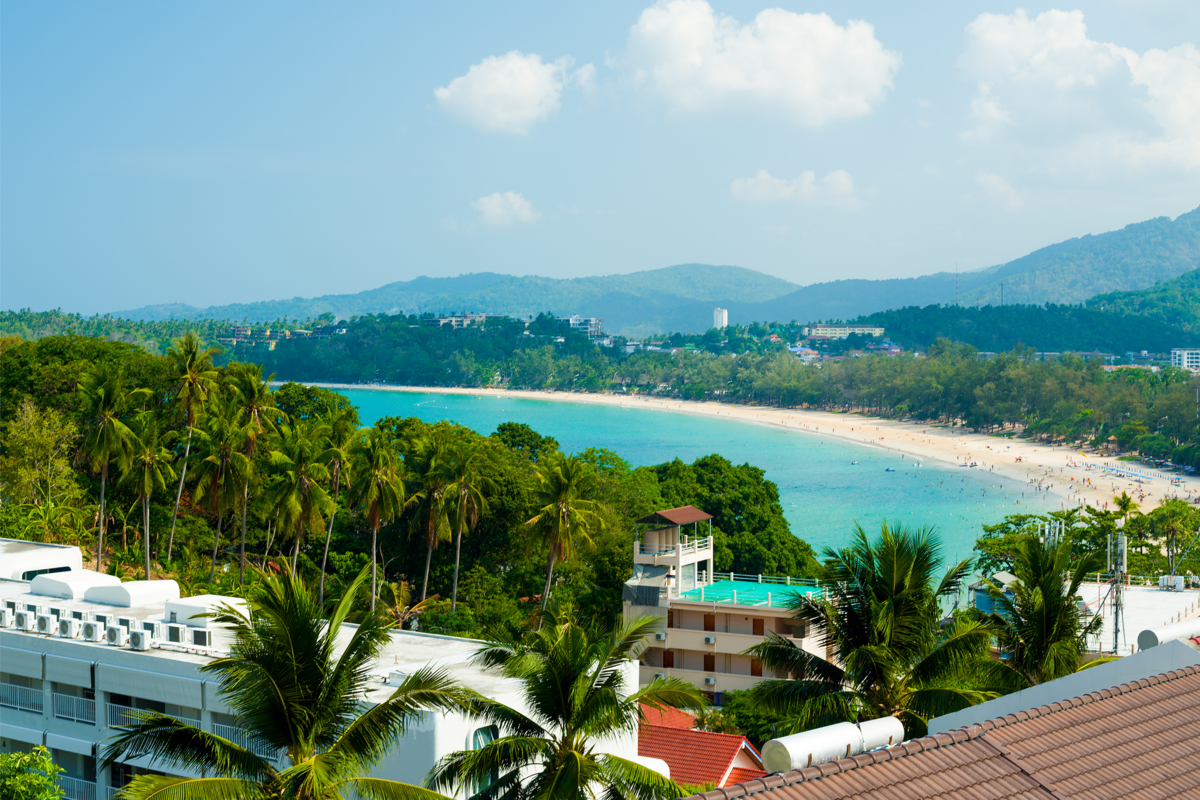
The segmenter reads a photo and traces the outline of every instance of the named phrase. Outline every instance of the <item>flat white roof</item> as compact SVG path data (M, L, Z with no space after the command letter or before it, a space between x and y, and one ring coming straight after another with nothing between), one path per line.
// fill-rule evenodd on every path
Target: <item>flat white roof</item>
M120 607L131 607L162 603L179 599L180 591L176 580L151 580L119 582L115 585L96 586L85 593L85 599L90 602Z
M119 585L121 581L118 577L89 570L71 571L45 574L34 577L31 583L30 593L43 596L76 600L84 600L85 592L94 587Z
M1136 645L1139 632L1144 630L1156 628L1175 620L1181 613L1186 619L1189 614L1195 614L1200 600L1200 590L1170 591L1144 586L1130 586L1123 589L1123 605L1118 652L1123 655L1129 654ZM1114 624L1108 583L1098 584L1093 582L1082 584L1080 594L1092 612L1099 609L1104 621L1099 644L1102 651L1111 652L1113 646ZM1095 647L1095 640L1089 644Z

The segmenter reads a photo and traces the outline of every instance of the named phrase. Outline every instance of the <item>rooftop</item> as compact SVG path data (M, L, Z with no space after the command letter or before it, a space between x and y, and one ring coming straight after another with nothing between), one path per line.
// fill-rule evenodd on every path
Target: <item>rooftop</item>
M641 524L680 525L713 519L713 516L693 506L685 506L657 511L635 521Z
M688 600L729 604L772 607L785 607L792 598L798 595L810 595L822 593L823 589L813 582L797 579L775 578L775 582L744 580L718 580L712 584L683 592L679 596L681 600Z
M1123 611L1120 629L1120 641L1118 650L1121 655L1127 655L1133 651L1141 631L1160 627L1181 617L1185 619L1200 612L1200 591L1193 589L1181 591L1169 591L1153 586L1141 586L1134 585L1125 587L1123 595ZM1090 611L1100 610L1104 621L1099 646L1102 651L1112 652L1114 629L1110 602L1108 598L1109 584L1086 583L1081 585L1080 594Z
M740 776L751 775L756 778L765 775L764 770L752 768L762 764L758 754L744 737L740 736L654 725L641 725L638 736L638 755L660 759L669 764L672 781L696 786L713 783L720 785L726 782L727 776L735 769L739 769ZM744 751L746 758L738 758Z
M916 740L813 767L773 775L694 796L699 800L724 800L751 795L766 800L848 800L852 798L970 800L1009 798L1045 800L1200 797L1200 667L1193 666Z

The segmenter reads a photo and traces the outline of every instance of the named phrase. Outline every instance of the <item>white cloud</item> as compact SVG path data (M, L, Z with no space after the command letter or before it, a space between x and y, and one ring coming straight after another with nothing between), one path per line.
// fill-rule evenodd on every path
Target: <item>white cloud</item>
M678 109L697 113L726 108L779 111L806 125L818 126L827 122L865 115L882 102L901 63L901 55L884 49L869 22L853 20L841 27L825 14L799 14L776 8L762 11L745 26L730 17L717 14L705 0L661 0L643 12L631 31L626 56L637 83L652 88Z
M1018 193L1005 177L995 174L981 171L976 174L976 182L984 194L997 202L1006 209L1013 211L1019 211L1022 207L1022 202Z
M520 193L508 192L497 192L474 201L471 206L480 212L485 224L494 227L506 227L515 222L526 223L536 221L541 215Z
M963 135L968 140L987 142L1003 137L1040 147L1050 144L1064 165L1099 170L1112 163L1126 167L1175 166L1200 169L1200 51L1190 43L1166 51L1153 49L1140 54L1129 48L1089 39L1082 11L1050 10L1031 18L1024 10L1009 14L982 14L967 26L968 45L959 63L978 83L968 116L973 127Z
M573 72L568 72L574 60L567 56L546 64L538 54L525 55L515 50L501 56L491 56L472 66L465 75L455 78L446 86L436 89L434 93L440 105L455 116L485 131L525 134L534 124L547 117L559 108L562 91L568 83L589 84L595 68L588 64Z
M852 177L844 170L831 171L818 181L814 171L806 171L794 180L775 177L765 170L761 170L751 178L735 179L731 184L731 193L735 199L747 202L765 203L795 200L814 205L829 205L843 207L855 207L858 202Z

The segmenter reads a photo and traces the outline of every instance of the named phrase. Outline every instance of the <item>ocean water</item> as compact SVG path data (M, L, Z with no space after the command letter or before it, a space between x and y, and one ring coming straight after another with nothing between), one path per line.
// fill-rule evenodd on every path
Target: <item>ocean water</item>
M715 452L736 464L748 462L760 468L777 484L783 509L793 534L805 540L817 551L846 544L857 521L870 533L882 520L912 526L936 526L946 559L970 557L982 524L997 522L1009 513L1040 513L1052 507L1021 483L979 470L925 463L917 467L914 457L802 431L649 409L634 409L558 401L486 396L432 394L353 389L342 392L358 407L363 424L369 425L386 416L416 417L428 422L450 420L489 435L502 422L525 423L541 434L555 437L564 451L578 452L591 447L611 449L635 466L659 464L677 458L687 462Z

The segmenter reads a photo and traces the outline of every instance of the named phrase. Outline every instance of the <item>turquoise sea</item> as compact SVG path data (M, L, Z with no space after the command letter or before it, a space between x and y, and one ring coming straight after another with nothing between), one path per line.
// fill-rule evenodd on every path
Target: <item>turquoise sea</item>
M501 422L527 423L539 433L555 437L566 452L578 452L590 447L611 449L635 466L657 464L677 458L688 462L715 452L738 464L748 462L765 470L766 476L777 484L784 511L793 533L808 542L819 553L822 547L844 545L856 520L870 532L881 520L908 525L933 525L938 528L947 559L969 557L982 524L996 522L1009 513L1041 512L1051 507L1019 483L980 471L930 464L915 466L913 457L806 432L649 409L634 409L557 401L353 389L342 391L359 409L362 422L368 425L385 416L414 416L429 422L450 420L490 435Z

